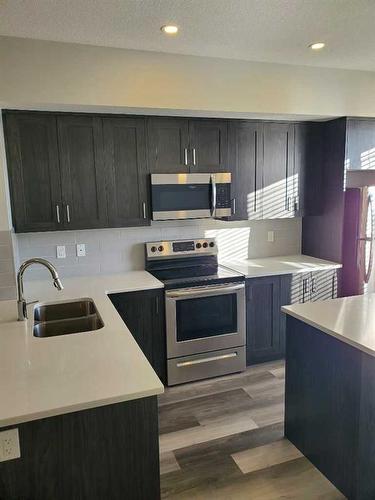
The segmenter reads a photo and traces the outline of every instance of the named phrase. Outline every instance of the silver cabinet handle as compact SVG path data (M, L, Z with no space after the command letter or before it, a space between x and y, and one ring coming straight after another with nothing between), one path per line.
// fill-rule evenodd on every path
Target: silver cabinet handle
M217 194L216 185L215 174L211 174L210 178L212 191L211 198L211 216L214 217L215 217L216 213L216 202Z
M61 221L60 216L60 209L58 203L56 206L56 215L58 224L60 224Z
M289 213L290 211L290 196L288 196L286 200L286 208Z
M196 360L194 360L182 362L177 363L176 365L178 368L182 367L195 365L209 362L214 361L236 357L238 355L237 352L235 352L231 353L203 358Z
M187 166L188 164L188 152L187 148L184 148L184 165Z
M192 150L192 157L193 165L196 166L196 150L194 147Z
M296 211L296 213L299 209L299 196L295 196L294 201L294 211Z
M142 203L143 219L146 219L147 218L146 207L146 203L144 202Z
M235 215L236 213L236 198L233 198L233 214L231 215Z
M311 293L314 294L316 293L315 280L315 279L313 276L311 279Z
M70 223L70 208L68 203L66 206L66 212L67 222Z

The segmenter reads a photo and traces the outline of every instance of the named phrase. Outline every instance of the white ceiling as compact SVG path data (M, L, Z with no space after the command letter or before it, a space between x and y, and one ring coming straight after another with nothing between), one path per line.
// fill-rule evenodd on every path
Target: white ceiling
M106 46L248 60L366 70L375 71L375 0L0 0L0 34L4 35ZM168 37L160 32L160 26L168 23L176 23L181 29L176 37ZM314 52L307 48L308 44L315 41L324 41L327 45L323 51Z

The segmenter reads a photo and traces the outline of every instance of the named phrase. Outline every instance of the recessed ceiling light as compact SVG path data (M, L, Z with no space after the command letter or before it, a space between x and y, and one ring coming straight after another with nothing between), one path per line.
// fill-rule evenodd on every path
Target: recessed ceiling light
M309 45L309 49L310 48L313 50L319 50L324 48L325 47L325 43L323 42L315 42L317 43L313 43Z
M178 30L178 27L174 25L165 25L161 27L161 31L167 34L172 35L177 34Z

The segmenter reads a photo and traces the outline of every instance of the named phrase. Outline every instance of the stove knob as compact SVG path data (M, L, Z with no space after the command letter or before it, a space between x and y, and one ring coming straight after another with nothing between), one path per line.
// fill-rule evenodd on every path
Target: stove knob
M206 242L203 243L203 248L207 248L208 247L208 243Z
M152 246L151 248L151 252L154 252L152 253L156 252L157 248L156 246Z
M210 242L209 245L211 248L215 246L215 243L214 242Z
M199 249L202 247L201 243L198 242L196 245L196 248Z
M165 249L164 248L161 244L158 248L159 252L161 252Z

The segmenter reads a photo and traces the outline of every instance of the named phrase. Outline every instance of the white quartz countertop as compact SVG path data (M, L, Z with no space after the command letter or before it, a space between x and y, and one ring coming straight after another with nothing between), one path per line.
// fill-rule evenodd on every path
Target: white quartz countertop
M164 390L162 384L109 299L106 294L113 293L162 288L163 284L144 270L114 275L63 279L64 290L60 292L54 288L51 281L37 281L25 283L25 297L27 301L38 300L45 303L82 298L92 298L104 323L104 328L95 331L37 339L32 333L34 304L27 307L29 320L22 322L17 321L16 301L0 301L0 427L52 416L159 394Z
M366 295L342 298L310 303L290 305L282 307L282 311L364 352L375 357L375 293Z
M278 275L303 273L307 272L328 270L342 267L342 265L337 263L316 258L300 254L298 255L292 255L252 259L245 259L221 260L220 264L243 274L248 278Z

